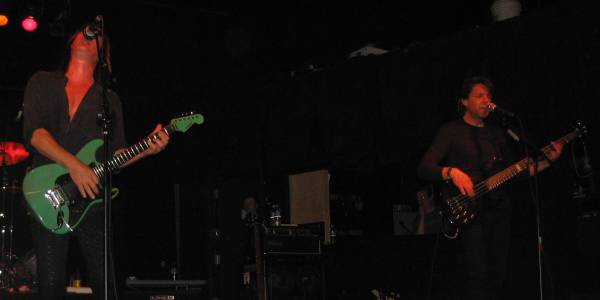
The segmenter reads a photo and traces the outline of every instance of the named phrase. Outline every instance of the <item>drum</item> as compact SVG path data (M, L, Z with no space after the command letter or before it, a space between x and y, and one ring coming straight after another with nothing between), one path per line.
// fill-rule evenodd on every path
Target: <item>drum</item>
M27 259L27 255L31 255L33 246L30 227L30 217L26 207L26 203L22 195L20 182L14 180L7 184L3 184L0 193L0 289L4 289L14 287L32 282L33 277L25 266Z
M14 172L19 165L29 157L29 153L23 145L19 143L10 141L1 141L0 145L0 264L0 289L11 289L27 283L22 277L32 277L24 274L27 270L26 265L32 265L21 258L26 258L26 254L31 255L32 243L28 212L25 201L22 195L21 182L8 174L21 172Z

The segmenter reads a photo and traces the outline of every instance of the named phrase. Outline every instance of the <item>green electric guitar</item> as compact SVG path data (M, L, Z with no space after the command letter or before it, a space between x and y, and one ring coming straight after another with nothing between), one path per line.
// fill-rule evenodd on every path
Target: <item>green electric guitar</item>
M23 191L25 199L36 219L46 228L55 234L65 234L74 230L83 219L90 208L95 205L102 203L102 199L97 198L92 200L83 198L76 186L72 181L67 169L61 165L53 163L37 167L28 172L23 181ZM84 163L90 166L95 174L101 179L108 170L112 171L118 169L124 164L145 150L149 148L149 142L157 138L157 134L153 134L130 147L103 164L97 161L95 155L97 151L103 144L103 139L94 139L81 148L76 157ZM174 132L185 132L195 124L201 124L205 121L201 114L194 113L182 117L173 119L170 124L164 127L163 131L170 135ZM118 189L114 188L111 192L114 199L117 195Z

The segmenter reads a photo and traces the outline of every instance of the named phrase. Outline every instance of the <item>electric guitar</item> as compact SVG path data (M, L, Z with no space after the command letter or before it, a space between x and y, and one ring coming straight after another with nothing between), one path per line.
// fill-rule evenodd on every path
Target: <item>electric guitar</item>
M44 227L56 234L65 234L73 231L83 219L90 208L101 203L103 199L95 199L91 200L83 198L66 169L60 164L53 163L37 167L28 172L23 181L23 189L24 197L34 216ZM102 139L94 139L81 148L76 157L89 166L98 178L102 179L106 172L116 170L134 157L149 148L149 143L157 138L159 134L153 134L116 155L110 160L104 163L98 162L95 156L96 152L104 143ZM171 120L170 124L161 129L170 136L173 132L186 132L193 124L202 124L205 120L201 114L193 113L188 115ZM115 198L119 190L113 187L110 197Z
M441 188L433 188L440 196L444 200L440 204L439 212L443 215L446 222L442 227L445 232L447 227L454 231L454 238L458 233L459 228L469 223L476 217L475 206L477 201L483 196L501 186L523 172L528 171L530 165L534 163L530 157L526 157L492 176L474 185L475 196L470 197L466 195L459 194L452 196L444 196L448 192L443 192ZM577 128L555 141L560 144L564 145L581 136L587 132L585 126L581 124L577 124ZM417 192L417 195L428 195L433 187L429 186ZM552 145L548 145L540 150L547 155L552 149Z

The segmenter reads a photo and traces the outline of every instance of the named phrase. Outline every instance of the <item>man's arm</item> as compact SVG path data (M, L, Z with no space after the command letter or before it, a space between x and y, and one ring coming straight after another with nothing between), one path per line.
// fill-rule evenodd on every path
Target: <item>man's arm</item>
M450 146L449 131L444 125L443 127L439 129L431 144L422 158L417 168L417 176L422 179L429 181L438 181L446 179L442 173L447 170L439 164L445 157Z
M445 166L441 166L440 163L447 154L450 147L450 137L452 134L452 128L444 125L438 132L432 143L420 163L417 170L418 177L429 181L452 180L453 183L463 195L474 196L473 183L469 175L465 173L457 167Z
M45 128L38 128L33 131L31 137L30 144L41 154L61 165L67 169L73 181L84 198L88 197L92 199L99 193L99 187L98 189L99 179L91 169L91 168L80 161L79 159L59 145L52 135Z

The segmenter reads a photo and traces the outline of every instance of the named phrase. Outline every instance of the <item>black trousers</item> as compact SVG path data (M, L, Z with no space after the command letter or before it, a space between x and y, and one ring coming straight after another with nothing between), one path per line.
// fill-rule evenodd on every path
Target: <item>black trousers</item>
M461 236L463 248L466 276L465 299L502 299L503 287L507 271L508 257L510 238L511 212L511 204L510 199L504 197L497 199L483 199L479 215L474 221L463 229Z
M32 234L37 260L37 270L39 293L39 299L50 300L63 300L67 283L67 276L66 272L69 246L73 239L77 239L86 265L86 272L83 277L84 285L91 287L93 292L93 299L104 299L104 216L102 204L92 208L73 232L63 235L58 235L50 232L35 220L32 220Z

